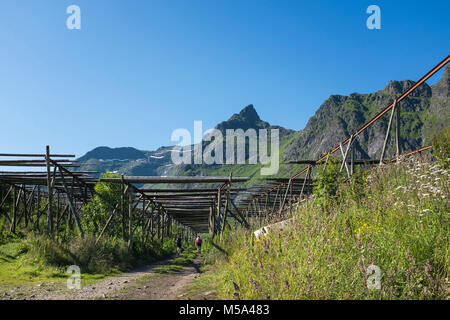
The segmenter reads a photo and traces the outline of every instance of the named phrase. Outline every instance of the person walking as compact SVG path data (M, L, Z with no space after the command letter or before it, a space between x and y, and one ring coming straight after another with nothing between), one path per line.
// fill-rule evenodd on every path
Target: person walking
M197 237L195 241L196 246L199 254L200 252L201 254L201 250L202 240L201 238L198 234Z
M178 236L176 244L177 248L177 254L178 256L181 252L182 248L182 241L181 234L178 235L180 236Z

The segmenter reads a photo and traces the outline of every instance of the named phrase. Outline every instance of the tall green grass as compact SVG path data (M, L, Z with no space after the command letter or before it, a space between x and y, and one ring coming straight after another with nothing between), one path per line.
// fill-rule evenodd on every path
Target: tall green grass
M149 263L170 255L175 251L174 245L155 243L149 244L145 247L138 250L129 250L126 242L121 239L113 238L106 238L102 239L97 243L95 237L89 236L84 239L76 238L68 242L59 242L44 236L32 237L25 242L29 250L28 255L33 261L33 263L40 263L47 266L66 267L70 265L76 265L80 267L82 273L109 273L119 271L126 271L145 263Z
M271 233L261 240L255 240L250 232L242 229L227 232L212 246L205 248L206 262L210 263L217 282L218 297L223 298L260 299L449 299L449 217L448 184L450 172L442 163L432 162L428 159L414 158L397 164L387 165L356 177L352 183L340 184L325 204L317 199L325 194L316 190L316 196L300 205L295 206L294 213L295 223L284 231ZM381 271L381 289L370 289L366 283L372 276L368 270L369 265L377 265Z

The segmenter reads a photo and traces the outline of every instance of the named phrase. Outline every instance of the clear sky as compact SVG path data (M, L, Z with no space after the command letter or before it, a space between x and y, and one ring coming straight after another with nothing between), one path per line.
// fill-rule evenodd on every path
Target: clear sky
M116 0L0 0L0 152L44 152L46 143L57 153L75 153L78 157L97 146L130 146L149 151L163 145L171 145L170 137L173 130L183 127L193 132L193 120L202 120L204 129L210 128L252 102L263 120L292 129L301 130L321 103L332 94L368 93L381 89L391 80L418 79L450 52L450 1L375 1L195 0ZM81 7L81 30L67 30L66 25L66 8L73 3ZM369 30L366 26L366 7L376 3L381 9L381 30Z

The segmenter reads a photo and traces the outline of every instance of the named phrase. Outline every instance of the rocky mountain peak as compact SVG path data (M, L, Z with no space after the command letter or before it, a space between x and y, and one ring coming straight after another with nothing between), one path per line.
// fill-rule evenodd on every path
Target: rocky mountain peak
M450 65L446 65L442 78L432 86L433 95L436 95L444 97L449 97L450 95Z
M388 83L388 85L382 90L389 94L394 95L399 95L406 91L407 90L412 86L413 86L415 82L411 80L407 80L399 81L393 80ZM412 97L416 97L420 96L425 97L431 97L432 94L431 87L425 83L420 86L414 91L409 95Z
M246 130L250 128L258 129L267 128L271 125L266 122L261 120L253 105L251 104L242 109L238 114L233 114L229 119L218 124L215 128L225 133L225 129L241 129Z

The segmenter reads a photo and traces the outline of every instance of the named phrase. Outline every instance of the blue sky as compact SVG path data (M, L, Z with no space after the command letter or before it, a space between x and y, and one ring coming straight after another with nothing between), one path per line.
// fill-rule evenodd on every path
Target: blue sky
M173 130L183 128L193 131L193 120L202 120L204 129L210 128L252 102L263 120L297 130L302 129L321 103L332 94L368 93L381 89L391 80L418 79L450 52L449 1L337 1L191 0L187 1L169 0L116 1L94 0L2 0L0 4L0 138L0 152L43 152L47 143L57 153L75 153L78 157L96 146L131 146L146 150L172 144L170 137ZM67 30L66 25L66 7L76 3L81 9L82 30ZM366 7L376 3L381 9L381 30L369 30L366 26ZM429 83L438 81L440 74Z

